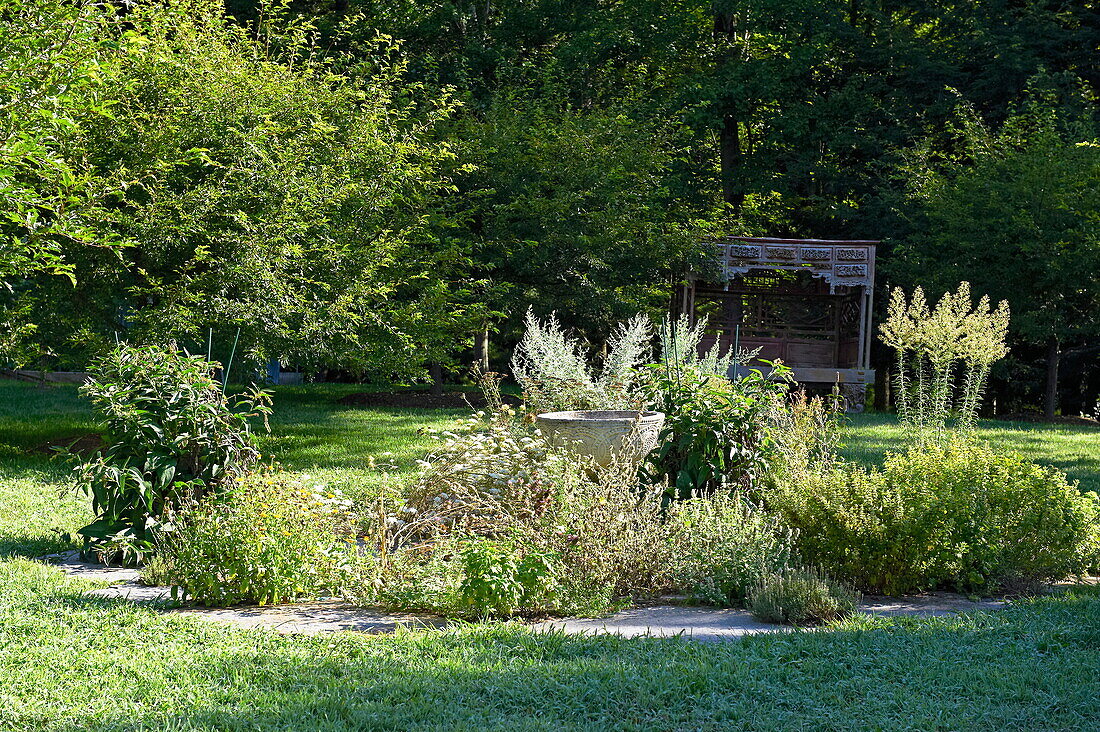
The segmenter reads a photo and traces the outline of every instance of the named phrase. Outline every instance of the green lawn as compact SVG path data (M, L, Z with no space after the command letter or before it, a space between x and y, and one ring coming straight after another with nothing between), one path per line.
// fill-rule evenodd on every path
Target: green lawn
M0 730L513 729L1096 729L1095 699L1100 692L1100 594L1094 588L1016 604L1003 612L942 620L849 621L833 631L761 636L724 644L536 635L517 625L476 625L448 631L421 631L374 637L348 634L310 638L236 629L161 613L152 607L81 597L84 584L38 563L0 558ZM68 545L54 530L71 531L88 517L84 500L64 493L65 467L25 449L95 429L73 390L0 382L0 554L33 555ZM354 387L280 389L276 398L277 418L263 448L290 469L317 473L353 487L385 478L365 467L368 455L391 451L402 474L429 442L418 430L424 423L443 425L457 413L341 408L334 400ZM989 425L989 438L1071 471L1084 485L1097 486L1100 433L1060 427ZM897 428L887 416L870 415L856 418L847 432L851 458L872 461L897 442Z
M0 566L0 729L40 730L225 729L235 730L494 729L977 729L1062 730L1095 728L1095 700L1100 690L1100 599L1094 591L1025 603L993 615L976 614L956 619L900 622L855 622L835 632L805 632L712 645L675 640L633 640L536 635L513 625L369 636L282 637L270 632L238 630L184 618L161 615L151 608L79 596L80 585L52 570L18 560Z
M1100 429L1095 427L1021 422L1009 422L985 420L979 424L979 433L982 438L997 446L1017 451L1029 459L1059 468L1067 473L1070 479L1078 481L1082 490L1100 491ZM894 415L877 413L849 416L849 425L844 433L845 448L843 452L847 458L869 465L880 463L885 452L903 448L903 432Z

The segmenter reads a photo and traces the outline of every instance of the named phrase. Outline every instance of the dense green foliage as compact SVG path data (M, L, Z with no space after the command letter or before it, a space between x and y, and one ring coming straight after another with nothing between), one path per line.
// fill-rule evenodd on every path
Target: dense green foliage
M108 559L139 560L152 549L152 540L162 521L183 503L236 484L256 465L260 457L248 418L270 414L270 395L257 391L229 400L212 376L213 365L203 359L160 348L119 346L93 364L93 378L80 389L90 400L96 417L104 424L108 446L82 462L77 469L76 483L90 496L97 520L80 530L91 549Z
M16 260L19 291L11 304L38 326L38 346L78 369L119 332L129 339L205 344L211 327L219 334L219 348L230 349L225 337L240 327L243 359L279 357L314 367L338 365L355 370L404 373L421 363L407 353L414 343L423 351L462 317L453 300L438 302L438 285L463 267L461 258L447 256L427 229L443 223L443 213L427 204L444 193L452 156L446 144L431 140L432 130L455 106L445 94L427 95L404 79L402 62L383 39L341 74L319 58L304 29L283 23L254 34L226 21L217 2L194 0L163 9L146 4L126 13L126 32L105 22L80 38L69 38L64 21L42 29L51 43L86 43L73 53L109 52L111 63L99 71L109 114L89 104L74 109L65 148L75 176L110 188L109 202L96 209L80 239L56 236L56 266L76 280L47 276ZM71 4L56 4L56 15L84 12ZM77 246L89 242L126 244L120 249Z
M521 552L514 546L486 540L468 542L462 550L463 579L459 589L462 605L481 615L509 616L521 608L536 610L548 603L550 593L554 588L553 556L533 551Z
M1053 416L1058 405L1058 364L1065 350L1072 370L1066 385L1079 409L1090 410L1088 379L1097 376L1081 363L1092 363L1100 321L1100 139L1088 92L1072 90L1059 97L1052 76L1040 77L1000 127L992 130L971 107L963 107L957 123L957 150L943 156L925 145L917 150L906 172L915 206L911 214L916 229L900 249L895 271L907 279L949 290L962 272L980 291L1010 302L1014 311L1013 330L1033 353L1044 353L1047 381L1041 389L1017 363L1008 373L1015 383L1026 384L1032 398L1017 393L1016 401L1036 403L1041 393L1048 416Z
M255 364L274 356L314 371L340 369L380 376L423 374L424 363L460 366L475 335L510 345L529 305L542 317L556 309L599 350L621 319L665 308L671 286L687 268L706 272L706 237L719 233L882 238L880 271L896 284L929 286L932 297L964 278L1020 312L1010 335L1016 359L993 374L999 403L1037 404L1047 377L1047 405L1092 411L1100 385L1096 359L1096 183L1098 11L1089 3L914 0L884 4L849 0L579 3L556 0L464 2L202 0L129 6L120 18L105 4L5 0L0 14L3 235L0 252L0 345L8 362L80 368L119 332L137 339L201 342L213 327L218 354L240 326L245 356Z
M183 505L172 517L173 526L158 538L158 554L142 574L150 583L174 586L177 597L209 606L230 606L245 602L263 605L293 601L301 596L312 597L338 589L340 559L349 542L354 546L354 531L348 514L351 503L324 485L269 475L259 475L248 478L221 495L212 495L196 503Z
M887 456L884 470L865 470L845 465L823 469L812 466L781 472L767 497L768 505L780 512L786 523L798 532L798 547L804 560L869 591L894 595L942 587L979 592L995 589L1029 590L1043 583L1086 571L1100 560L1100 503L1094 493L1082 494L1060 473L970 441L956 441L944 446L923 446Z
M934 296L966 278L1019 311L1036 312L1036 329L1019 320L1012 335L1018 362L997 374L999 403L1037 404L1047 338L1056 329L1064 358L1061 394L1068 408L1092 410L1100 384L1090 323L1099 322L1093 268L1078 265L1096 257L1093 184L1099 83L1093 58L1100 34L1092 3L907 0L903 2L738 0L671 4L644 0L618 3L502 0L466 3L297 0L298 16L315 19L342 53L379 29L404 42L411 76L437 89L454 87L466 103L449 132L478 169L459 182L460 192L472 199L465 240L496 287L486 293L505 317L505 332L533 301L541 313L560 308L598 344L616 319L665 302L665 282L701 253L691 244L706 233L883 238L881 271L897 285L933 284ZM259 0L228 0L227 7L246 23L256 18ZM1006 376L1028 383L1028 391L1003 388ZM922 275L930 269L946 277L931 284Z
M765 469L769 438L767 429L769 416L775 405L783 399L789 387L789 371L780 365L768 376L755 369L741 378L729 379L724 376L703 372L694 367L672 363L651 367L648 384L654 408L665 412L665 420L657 450L649 456L653 480L666 482L672 495L680 499L721 489L754 488Z

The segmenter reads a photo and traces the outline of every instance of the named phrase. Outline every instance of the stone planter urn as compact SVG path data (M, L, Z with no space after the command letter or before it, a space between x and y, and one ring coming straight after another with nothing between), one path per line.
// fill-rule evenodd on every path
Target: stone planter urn
M536 424L541 432L553 445L570 450L580 455L592 457L598 465L607 466L616 456L640 460L656 447L665 416L660 412L630 410L555 411L536 415Z

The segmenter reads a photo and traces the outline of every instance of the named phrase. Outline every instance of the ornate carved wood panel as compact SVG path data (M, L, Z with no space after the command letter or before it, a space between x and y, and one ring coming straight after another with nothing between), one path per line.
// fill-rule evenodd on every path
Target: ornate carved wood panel
M729 237L716 243L724 279L728 281L733 278L759 269L808 270L813 276L825 280L833 291L839 286L873 288L875 240L794 240Z

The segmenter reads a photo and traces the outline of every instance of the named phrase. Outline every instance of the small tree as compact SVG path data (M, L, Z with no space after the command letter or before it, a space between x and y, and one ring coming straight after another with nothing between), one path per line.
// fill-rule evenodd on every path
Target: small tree
M917 287L910 302L900 287L892 292L887 321L880 328L880 339L897 352L897 405L901 421L916 431L919 439L944 434L950 417L954 416L962 429L972 429L976 423L977 413L992 364L1008 353L1005 342L1009 321L1008 301L1002 301L994 311L987 296L983 296L976 307L972 305L969 282L962 282L955 293L947 292L933 309L929 307L922 288Z

